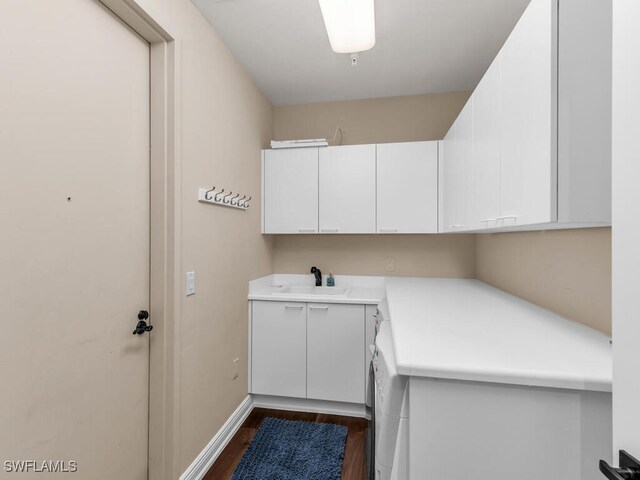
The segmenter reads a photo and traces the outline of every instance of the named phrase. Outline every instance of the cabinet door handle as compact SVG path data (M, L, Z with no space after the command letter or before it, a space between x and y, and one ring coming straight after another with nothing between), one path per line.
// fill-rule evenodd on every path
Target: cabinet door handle
M329 307L327 306L309 306L310 310L315 310L328 311Z
M315 233L316 231L316 229L303 228L299 228L298 231L300 233Z
M512 219L516 219L519 217L516 215L507 215L505 216L501 216L496 218L496 220Z
M285 309L298 310L302 310L304 306L302 305L285 305Z
M484 219L480 220L481 223L488 222L496 221L499 219L497 218L486 218L488 219Z
M394 233L398 232L398 229L396 228L379 228L379 232L382 233Z
M339 231L339 229L337 228L321 228L321 232L326 233L338 233Z
M456 225L450 225L446 227L448 228L457 228L465 226L460 224L454 224Z

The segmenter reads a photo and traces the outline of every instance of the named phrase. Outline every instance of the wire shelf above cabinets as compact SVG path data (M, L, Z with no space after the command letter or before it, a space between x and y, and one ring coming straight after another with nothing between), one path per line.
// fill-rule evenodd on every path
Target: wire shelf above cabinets
M224 188L223 188L218 191L215 186L211 189L204 187L199 188L198 193L198 201L205 203L246 210L250 207L251 196L244 195L239 193L235 193L231 191L226 192Z

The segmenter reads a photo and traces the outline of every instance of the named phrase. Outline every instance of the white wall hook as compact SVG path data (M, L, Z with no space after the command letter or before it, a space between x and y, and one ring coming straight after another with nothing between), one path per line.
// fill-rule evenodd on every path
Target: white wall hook
M216 187L211 188L211 189L204 187L199 188L198 193L198 202L207 203L246 210L250 207L249 202L252 197L229 191L224 195L225 189L221 189L216 192Z

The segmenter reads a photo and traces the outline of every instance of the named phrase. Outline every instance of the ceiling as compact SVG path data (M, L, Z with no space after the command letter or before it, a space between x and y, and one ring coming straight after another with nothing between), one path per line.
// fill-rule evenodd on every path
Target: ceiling
M274 105L285 105L442 92L474 89L530 0L376 0L376 47L360 54L358 66L352 68L348 54L336 54L331 51L319 5L318 0L192 0L221 36L233 53Z

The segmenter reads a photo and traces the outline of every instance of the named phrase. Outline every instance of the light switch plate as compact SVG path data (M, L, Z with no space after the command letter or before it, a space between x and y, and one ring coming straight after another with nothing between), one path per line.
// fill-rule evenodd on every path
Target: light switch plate
M196 293L196 281L195 272L187 272L187 280L186 295L188 296L192 295Z

